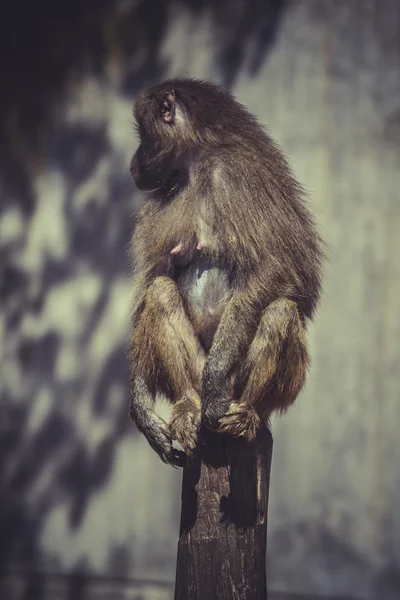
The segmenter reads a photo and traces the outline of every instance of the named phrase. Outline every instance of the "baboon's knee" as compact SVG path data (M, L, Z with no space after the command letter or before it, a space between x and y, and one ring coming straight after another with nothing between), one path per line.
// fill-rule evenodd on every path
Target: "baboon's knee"
M179 291L175 283L171 278L164 276L159 276L154 280L147 293L147 303L152 306L168 311L174 310L181 301Z

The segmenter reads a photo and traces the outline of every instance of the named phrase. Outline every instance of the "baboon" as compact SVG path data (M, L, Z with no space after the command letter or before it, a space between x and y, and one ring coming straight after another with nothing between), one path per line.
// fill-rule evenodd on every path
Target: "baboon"
M305 202L302 188L294 177L283 154L253 116L227 91L211 83L190 79L174 79L140 93L133 109L141 143L131 162L131 174L138 189L151 192L138 217L132 243L134 270L134 294L130 351L131 387L131 417L163 461L175 465L182 464L183 454L172 446L177 439L188 456L196 448L200 426L252 440L261 424L268 423L272 411L283 412L292 404L304 384L309 361L306 343L306 325L312 318L320 296L323 255L323 244ZM162 393L173 405L170 425L155 414L154 402L156 393Z

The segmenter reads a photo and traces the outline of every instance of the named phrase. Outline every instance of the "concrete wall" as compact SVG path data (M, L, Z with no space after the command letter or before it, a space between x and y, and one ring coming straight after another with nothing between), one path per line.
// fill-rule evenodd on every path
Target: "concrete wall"
M397 0L339 0L183 2L168 0L52 3L41 1L0 8L0 31L6 50L0 58L2 76L0 142L1 363L0 380L0 569L9 578L8 597L45 598L49 573L60 587L60 598L116 598L116 585L122 598L171 599L179 521L180 473L163 465L130 423L128 411L127 341L131 287L127 247L141 195L134 193L127 170L135 146L131 112L134 96L141 87L175 74L209 78L229 86L279 141L307 190L329 248L323 303L309 337L314 365L306 389L289 415L273 422L274 450L269 522L269 588L275 591L380 600L400 599L400 387L398 373L400 361L400 12ZM37 589L34 596L23 590L27 581Z

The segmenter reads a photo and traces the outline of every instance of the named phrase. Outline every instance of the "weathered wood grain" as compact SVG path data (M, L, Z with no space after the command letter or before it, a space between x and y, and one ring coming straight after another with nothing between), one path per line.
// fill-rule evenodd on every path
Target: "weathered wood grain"
M272 436L268 429L260 431L254 443L248 443L243 440L209 433L204 436L204 443L198 457L190 461L184 470L182 486L182 507L176 578L175 600L266 600L266 546L269 482L272 451Z

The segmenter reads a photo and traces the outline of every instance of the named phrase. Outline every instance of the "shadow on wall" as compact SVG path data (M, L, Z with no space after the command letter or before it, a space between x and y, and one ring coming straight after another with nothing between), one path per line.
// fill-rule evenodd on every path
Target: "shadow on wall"
M221 82L230 87L245 61L251 74L256 75L275 36L283 9L284 0L219 0L144 0L140 1L76 0L55 3L50 0L39 0L34 3L24 0L13 3L3 3L0 9L0 66L2 74L1 111L1 138L9 143L1 146L1 179L18 190L22 206L28 214L34 209L34 195L30 185L30 174L42 165L36 149L42 148L57 117L55 113L72 79L79 81L88 76L104 77L110 56L115 56L123 63L124 73L119 91L131 98L145 83L162 80L168 67L159 54L171 18L181 7L189 11L194 19L206 12L211 16L218 38L218 48L215 59L221 74ZM85 138L85 131L79 139Z
M1 378L0 523L0 570L5 570L13 560L34 571L39 567L38 537L47 514L61 500L68 505L70 527L79 528L93 494L105 487L112 471L117 442L133 430L128 414L128 389L126 324L120 331L112 325L121 295L129 299L129 265L127 248L132 227L132 189L127 167L109 136L107 109L100 119L65 119L65 107L88 79L114 86L114 96L130 103L138 89L165 76L169 65L161 58L161 45L176 11L183 7L195 18L206 11L213 21L217 47L216 61L222 82L230 87L244 65L254 76L262 64L275 35L283 9L282 0L174 0L112 1L108 0L22 1L0 4L0 70L2 74L0 137L0 258L3 269L0 290L6 340L4 365ZM89 407L89 421L103 417L108 426L100 442L89 442L80 424L83 403ZM109 71L111 61L119 65L121 76L115 86Z

